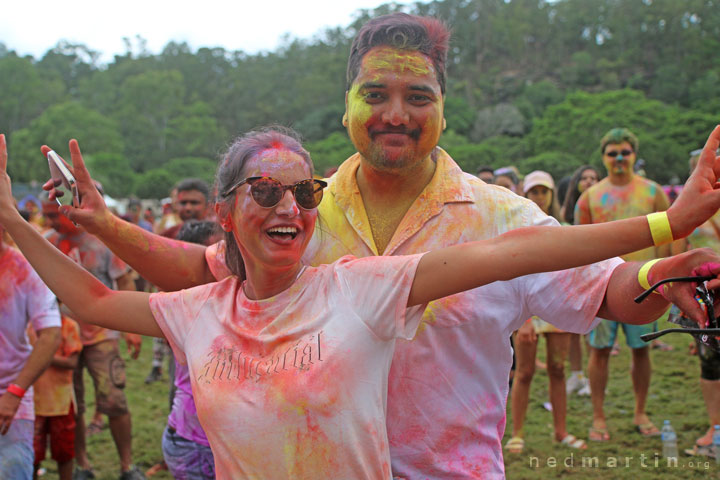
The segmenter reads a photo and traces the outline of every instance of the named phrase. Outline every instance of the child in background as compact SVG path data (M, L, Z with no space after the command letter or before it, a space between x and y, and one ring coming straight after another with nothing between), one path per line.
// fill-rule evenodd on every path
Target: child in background
M49 437L51 456L58 464L59 480L68 480L72 479L75 437L75 402L73 384L73 371L77 364L82 345L79 326L75 321L62 315L61 342L50 365L34 384L35 394L35 430L33 443L35 455L34 468L34 478L37 478L37 471L45 457ZM35 343L36 338L34 330L29 327L28 332L31 343Z

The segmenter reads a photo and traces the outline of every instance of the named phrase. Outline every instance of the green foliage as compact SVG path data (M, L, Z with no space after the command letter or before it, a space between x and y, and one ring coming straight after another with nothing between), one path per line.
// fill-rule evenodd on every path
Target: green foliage
M544 116L535 121L532 132L527 136L530 153L538 154L545 152L565 152L581 163L588 163L602 167L598 141L609 129L620 126L629 127L640 139L638 157L645 159L647 176L660 182L666 182L674 175L685 178L687 171L687 153L702 144L717 120L707 114L664 104L656 100L647 99L640 91L620 90L594 94L576 92L568 95L563 102L547 109Z
M217 167L217 162L206 158L190 157L176 158L166 163L162 168L173 178L175 183L185 178L200 178L212 186ZM167 191L164 196L167 196Z
M314 142L307 142L305 146L312 158L314 163L315 173L322 176L325 171L330 168L339 166L342 162L350 156L355 153L355 149L346 133L342 132L334 132L322 140Z
M93 178L101 183L105 192L112 197L125 197L134 191L134 184L136 180L137 174L133 171L127 158L119 153L99 153L82 156Z
M41 115L30 123L28 127L17 131L10 136L9 153L12 159L8 168L15 181L46 180L48 175L47 161L40 152L40 145L47 144L70 162L68 141L73 138L77 139L82 151L89 153L112 153L123 152L124 144L115 123L98 112L85 108L77 102L68 102L48 108Z
M138 175L135 182L135 195L140 198L149 199L161 199L167 196L177 180L171 173L163 169L152 169Z
M533 165L557 172L557 159L600 163L595 144L606 128L622 123L637 132L643 145L640 155L648 161L648 174L661 182L675 175L684 177L686 150L701 143L720 110L720 10L714 1L560 0L442 0L410 5L386 4L374 9L357 11L353 24L328 28L308 40L286 36L277 50L255 54L216 48L192 49L187 43L169 42L158 55L151 53L142 37L125 38L126 52L106 65L98 65L100 54L83 45L61 41L38 60L20 55L0 43L0 132L8 134L12 154L11 171L19 181L43 180L47 175L37 148L44 142L62 148L70 137L81 137L81 145L92 155L109 154L121 156L134 174L164 169L173 158L217 159L231 138L259 126L273 124L294 126L308 142L319 171L336 165L355 151L339 122L344 110L345 70L350 43L360 26L371 17L397 11L440 17L452 27L444 112L449 130L442 142L464 167L471 170L481 163ZM71 104L83 107L90 114L58 119L52 109ZM113 181L115 170L103 173L116 193L134 188L129 176Z

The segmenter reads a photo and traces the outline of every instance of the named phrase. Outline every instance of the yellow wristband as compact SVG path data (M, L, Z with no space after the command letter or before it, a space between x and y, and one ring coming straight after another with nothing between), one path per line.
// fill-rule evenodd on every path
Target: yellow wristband
M646 215L654 245L658 246L672 242L673 240L672 232L666 212L657 212Z
M662 259L655 259L650 261L649 261L642 265L638 272L638 281L640 285L644 290L648 290L651 286L648 280L648 275L649 271L654 264ZM652 293L662 294L657 289Z

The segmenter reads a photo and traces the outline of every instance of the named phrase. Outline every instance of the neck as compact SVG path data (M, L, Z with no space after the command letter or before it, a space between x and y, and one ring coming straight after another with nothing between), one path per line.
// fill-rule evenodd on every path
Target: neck
M300 262L286 267L276 267L270 268L264 265L262 266L256 265L250 262L245 262L246 280L244 284L244 291L246 296L252 300L260 300L272 297L286 290L292 286L298 278L304 267Z
M614 185L618 186L622 186L626 185L631 182L634 177L634 172L630 171L622 174L609 174L608 178L610 182Z
M406 200L413 201L431 180L435 170L436 163L429 156L417 165L399 171L386 171L376 169L363 159L357 172L357 181L363 200L373 202L388 199L394 204Z

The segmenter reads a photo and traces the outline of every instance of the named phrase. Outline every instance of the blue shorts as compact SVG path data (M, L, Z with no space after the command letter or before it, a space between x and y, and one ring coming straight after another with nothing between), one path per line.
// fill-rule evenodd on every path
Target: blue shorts
M14 419L8 431L5 435L0 435L0 479L27 480L32 480L33 475L34 452L33 448L34 422L30 420L24 420Z
M597 327L589 333L589 343L591 347L600 349L605 348L611 348L615 342L617 335L618 329L621 325L626 338L626 344L632 349L637 349L646 347L650 344L644 341L639 337L644 334L657 332L657 321L648 324L640 325L633 325L602 319Z
M195 442L180 436L171 427L166 426L162 440L162 448L165 462L170 472L176 480L215 480L214 458L210 447Z

